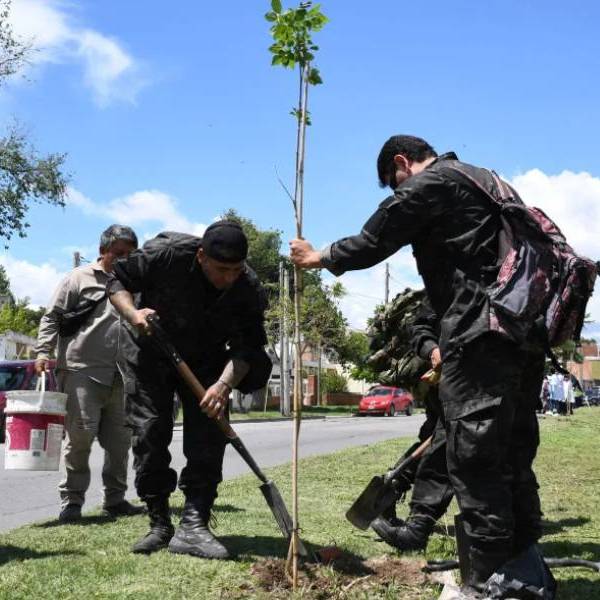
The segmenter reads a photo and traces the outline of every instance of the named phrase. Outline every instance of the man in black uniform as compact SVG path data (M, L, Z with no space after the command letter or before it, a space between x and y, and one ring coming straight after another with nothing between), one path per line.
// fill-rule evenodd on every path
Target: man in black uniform
M404 482L402 487L413 485L409 516L405 522L395 517L395 507L374 520L371 526L386 543L401 551L424 550L435 525L446 511L453 497L453 489L449 478L446 460L446 435L437 385L428 385L423 397L426 411L426 420L419 430L419 441L409 448L401 460L412 453L428 437L433 436L432 442L419 461L412 464L403 474ZM433 371L441 368L441 358L438 345L439 331L439 322L428 301L424 298L409 329L413 351L426 366L428 360Z
M210 226L202 239L185 234L166 232L147 242L142 249L115 263L113 280L108 288L111 300L131 326L132 349L127 354L126 386L129 424L133 430L132 448L136 473L135 484L139 497L148 504L151 531L133 546L133 552L149 553L168 545L170 551L209 558L227 558L228 552L207 527L221 477L226 440L214 421L225 414L231 389L235 387L245 393L266 385L272 365L264 350L266 337L263 325L266 303L264 291L255 275L245 264L249 244L240 226L232 221L220 221ZM169 446L173 428L173 398L176 391L183 405L183 447L187 462L179 478L179 487L185 494L185 503L180 525L175 533L169 515L169 496L177 486L177 474L170 466ZM208 391L200 403L182 382L160 349L155 346L146 317L155 312L183 358ZM134 305L133 294L140 296Z
M405 245L411 245L432 306L440 322L439 346L443 363L439 394L445 419L448 470L471 543L469 580L464 591L470 593L484 589L486 580L502 565L536 543L541 534L541 514L537 483L532 467L539 440L535 410L543 376L544 352L532 337L527 344L518 344L497 330L487 291L496 278L500 260L499 237L502 227L498 208L471 179L493 194L499 195L490 171L460 162L454 152L438 156L426 141L412 136L394 136L385 143L378 158L378 175L381 184L390 186L395 192L382 203L357 235L341 239L319 253L306 240L294 240L290 243L292 262L303 268L326 268L337 276L349 270L368 268L384 260Z

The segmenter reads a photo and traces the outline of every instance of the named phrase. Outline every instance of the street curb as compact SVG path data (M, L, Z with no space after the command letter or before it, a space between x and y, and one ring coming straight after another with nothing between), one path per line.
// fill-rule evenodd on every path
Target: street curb
M230 423L232 426L237 424L252 423L284 422L285 421L293 422L293 417L281 417L279 418L268 418L262 419L258 418L254 419L247 419L231 420ZM343 416L339 415L331 416L303 416L301 421L316 420L323 420L335 418L349 418L353 415ZM184 422L179 421L174 423L174 426L182 426Z

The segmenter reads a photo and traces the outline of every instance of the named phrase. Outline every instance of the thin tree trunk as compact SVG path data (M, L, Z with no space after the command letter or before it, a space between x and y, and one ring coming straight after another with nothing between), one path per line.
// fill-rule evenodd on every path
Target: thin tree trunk
M280 307L279 330L280 337L279 350L279 355L280 395L280 413L285 416L284 392L284 362L285 340L285 333L284 304L285 300L284 291L284 268L282 260L279 264L279 295Z
M289 341L289 320L288 309L289 305L288 301L290 294L290 281L289 272L286 268L284 271L284 296L285 300L284 305L284 345L283 356L284 378L283 380L284 384L283 392L284 396L284 412L285 416L290 416L291 412L290 400L291 380L290 358L291 352Z
M316 401L317 406L321 406L321 386L322 364L322 345L319 341L318 348L318 355L317 378L317 386L316 384L317 392L317 403Z
M292 458L292 508L293 532L291 541L292 551L292 576L293 590L297 589L298 585L299 539L298 482L298 460L299 438L302 413L302 364L300 318L301 314L302 274L301 270L295 265L294 270L294 308L295 324L294 335L295 357L293 447ZM296 230L297 238L302 238L303 214L303 186L306 119L308 84L307 77L309 66L305 65L300 71L299 100L299 111L296 162L295 200L296 224Z

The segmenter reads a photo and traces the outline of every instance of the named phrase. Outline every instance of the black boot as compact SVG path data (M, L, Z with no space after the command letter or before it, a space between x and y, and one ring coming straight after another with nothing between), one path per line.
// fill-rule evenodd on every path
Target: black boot
M168 546L169 542L174 534L174 528L171 522L168 497L160 497L147 500L148 512L150 520L150 531L133 546L132 551L136 553L150 554Z
M372 522L371 526L382 539L391 546L401 551L425 550L429 537L435 524L435 520L431 517L418 515L409 517L403 526L394 527L386 520L381 517Z
M186 498L186 500L179 527L170 542L168 548L170 552L184 554L211 559L226 559L230 557L227 550L212 533L209 528L210 513L213 501L207 502L204 498Z
M405 521L397 517L396 510L396 506L394 503L390 506L381 513L381 518L387 521L391 527L400 527L405 525Z

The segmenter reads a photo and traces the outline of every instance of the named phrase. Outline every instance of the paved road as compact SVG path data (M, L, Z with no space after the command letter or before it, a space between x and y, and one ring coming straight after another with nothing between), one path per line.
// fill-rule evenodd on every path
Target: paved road
M302 457L328 453L345 448L367 444L398 437L414 436L424 419L421 414L409 417L401 416L393 418L333 418L305 421L302 426L300 452ZM0 445L0 531L5 531L34 521L56 517L58 510L57 486L62 474L57 472L4 471L4 449ZM235 428L261 467L267 467L291 462L292 423L288 421L283 422L235 423ZM87 495L86 506L97 507L102 501L100 478L103 451L95 444L91 457L92 483ZM224 471L225 478L233 478L249 470L233 449L229 447L225 458ZM180 470L185 460L182 453L182 430L176 427L171 448L174 469ZM135 498L134 490L128 492L128 498ZM129 481L133 480L131 471Z

